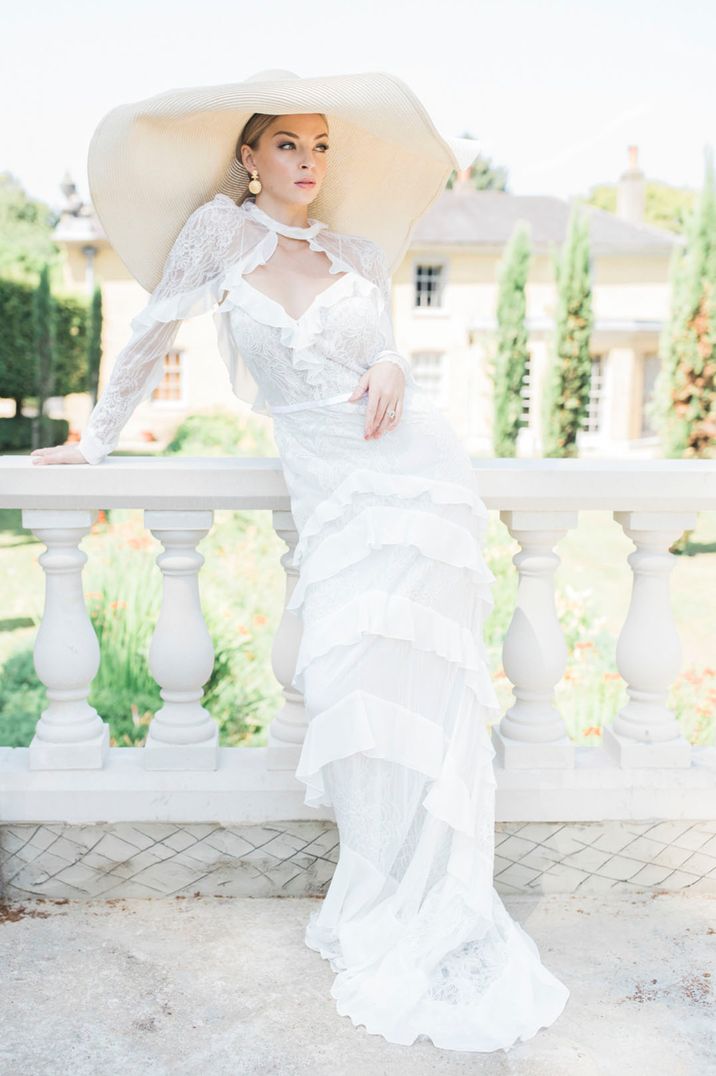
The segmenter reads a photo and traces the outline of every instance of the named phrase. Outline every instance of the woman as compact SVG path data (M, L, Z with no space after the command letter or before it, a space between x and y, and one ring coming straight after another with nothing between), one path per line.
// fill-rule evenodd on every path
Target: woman
M482 633L494 579L481 554L487 517L470 460L452 429L417 387L405 358L395 349L390 314L388 261L380 244L357 231L339 230L306 213L332 177L333 199L324 203L336 218L341 204L332 170L329 112L306 110L321 81L262 73L247 84L280 86L284 107L293 99L304 108L251 112L237 142L234 196L219 192L190 214L173 245L147 308L133 321L133 333L78 445L36 450L36 463L99 462L115 447L121 427L161 374L161 359L183 319L214 307L219 342L235 391L273 421L299 538L293 561L300 574L287 604L303 621L293 686L303 692L309 724L296 775L306 786L305 803L332 805L340 836L340 857L322 906L310 916L304 938L337 972L331 990L338 1012L391 1042L407 1044L425 1036L438 1047L477 1051L505 1049L556 1020L570 992L541 962L535 942L508 914L493 885L495 783L488 726L499 714L487 668ZM407 215L427 199L402 190L410 206L390 210L394 253L405 240ZM346 105L334 104L346 156ZM376 215L380 215L380 191L371 190ZM352 128L353 162L360 129ZM394 116L404 122L396 95ZM429 139L445 144L431 127Z

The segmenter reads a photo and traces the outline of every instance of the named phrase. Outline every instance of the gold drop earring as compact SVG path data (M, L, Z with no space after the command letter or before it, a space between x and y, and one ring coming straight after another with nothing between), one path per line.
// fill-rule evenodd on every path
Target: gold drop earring
M262 185L258 177L258 173L255 168L251 173L251 179L248 185L249 191L254 194L258 194L262 189Z

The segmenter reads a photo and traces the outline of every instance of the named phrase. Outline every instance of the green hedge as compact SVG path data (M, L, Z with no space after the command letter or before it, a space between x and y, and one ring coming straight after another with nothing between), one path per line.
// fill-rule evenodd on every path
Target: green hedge
M32 442L32 428L33 418L24 415L0 419L0 452L30 450ZM65 419L51 419L45 416L45 426L46 436L49 436L48 446L62 445L66 442L69 434L69 422Z
M0 278L0 322L2 329L0 336L0 398L22 399L36 395L34 351L33 296L36 289L28 283ZM54 367L54 395L63 396L67 394L88 391L87 339L89 317L89 304L87 298L68 295L60 296L53 294L55 326Z

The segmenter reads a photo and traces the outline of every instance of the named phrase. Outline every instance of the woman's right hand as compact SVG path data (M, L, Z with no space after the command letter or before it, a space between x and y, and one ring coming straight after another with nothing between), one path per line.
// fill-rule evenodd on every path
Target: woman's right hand
M88 464L88 460L84 456L76 444L67 444L57 446L34 449L29 455L33 464L43 465L52 464Z

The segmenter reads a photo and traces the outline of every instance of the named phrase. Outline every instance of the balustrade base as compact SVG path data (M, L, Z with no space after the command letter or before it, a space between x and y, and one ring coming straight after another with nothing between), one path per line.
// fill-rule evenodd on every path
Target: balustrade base
M28 764L30 770L72 770L79 769L100 770L104 768L110 751L109 725L101 724L99 734L93 738L82 742L58 743L45 740L35 734L28 748Z
M615 732L611 726L605 726L603 730L603 747L611 759L624 769L643 768L675 768L688 769L692 761L692 746L682 735L668 741L644 743L622 736Z
M272 743L269 733L269 741L266 750L267 768L271 770L286 771L295 772L297 767L301 751L301 744L282 744L279 742Z
M146 770L159 771L196 771L205 772L217 769L219 762L219 727L215 724L208 738L201 743L171 744L154 739L150 727L143 750L142 759L143 766Z
M111 748L103 771L60 770L31 773L26 748L0 748L0 894L6 902L36 896L76 899L176 895L289 896L322 895L330 882L338 855L338 835L331 807L310 808L304 804L305 788L289 770L275 771L267 766L267 748L221 748L218 767L213 772L147 772L142 762L145 748ZM685 889L716 894L716 747L693 747L690 769L621 769L601 747L577 747L575 768L501 768L497 765L495 885L499 892L606 892L617 889Z
M566 735L558 740L543 743L519 741L504 735L496 724L491 731L496 754L495 760L496 764L507 770L524 769L572 769L575 764L575 745Z

